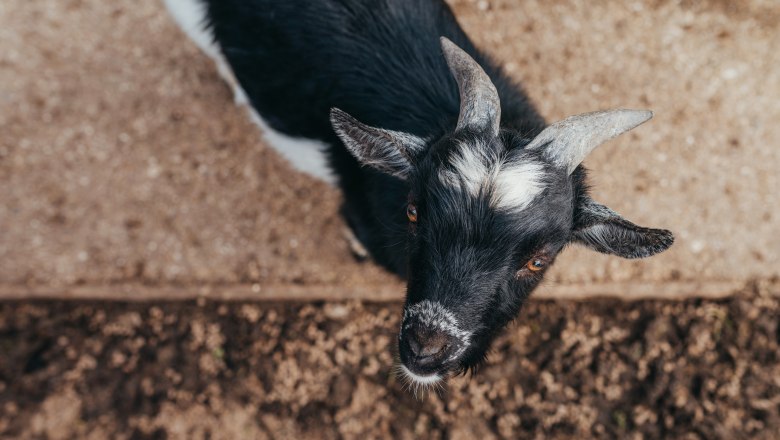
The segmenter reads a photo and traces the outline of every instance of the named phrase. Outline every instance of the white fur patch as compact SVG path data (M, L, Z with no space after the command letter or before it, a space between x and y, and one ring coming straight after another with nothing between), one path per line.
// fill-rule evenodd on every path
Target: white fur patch
M419 385L427 386L432 385L438 382L442 379L442 376L436 374L425 376L420 375L416 374L403 365L401 365L400 370L405 377L412 381L412 383Z
M171 15L180 27L197 46L215 62L219 74L228 84L234 92L234 100L237 105L248 104L248 98L236 79L233 73L215 41L212 32L206 27L206 5L198 0L164 0Z
M164 0L169 11L179 26L197 45L204 52L215 62L219 73L232 89L234 93L234 100L237 105L247 105L250 111L251 118L262 130L265 141L297 169L331 184L335 184L335 177L328 163L325 153L327 146L324 142L303 138L295 138L273 130L250 105L247 97L225 59L219 47L214 41L214 35L206 28L206 6L201 0Z
M453 352L449 358L450 360L455 359L463 353L469 346L472 332L461 328L457 319L453 313L445 308L441 303L428 300L424 300L404 310L401 325L403 331L412 326L407 321L415 317L419 323L427 327L435 329L445 333L459 340L458 349Z
M545 174L544 168L541 164L533 162L525 162L521 163L504 163L495 177L491 205L498 209L507 210L521 210L528 206L545 188L543 179Z
M485 158L478 152L486 148L482 145L461 145L460 149L451 160L451 164L454 170L442 170L440 177L445 183L455 186L463 185L468 193L475 197L479 195L480 189L484 186L489 175L489 170Z
M250 115L253 121L261 128L265 141L297 169L332 185L336 184L336 178L329 164L325 152L328 146L322 141L304 138L295 138L276 131L269 126L253 108L249 107Z
M206 28L206 6L202 1L196 0L163 0L173 18L185 33L197 44L200 49L212 58L216 58L222 56L218 47L215 43L212 34Z
M504 162L493 159L494 163L481 152L487 151L487 146L479 144L462 144L450 161L451 168L443 167L439 173L439 178L442 183L455 188L463 188L470 196L478 197L484 189L492 188L491 207L502 210L521 210L528 206L545 188L544 179L545 172L542 164L534 162Z

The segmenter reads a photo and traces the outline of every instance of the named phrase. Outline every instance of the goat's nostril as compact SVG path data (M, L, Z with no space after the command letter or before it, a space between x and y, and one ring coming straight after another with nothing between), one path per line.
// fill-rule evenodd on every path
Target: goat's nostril
M415 336L411 336L407 338L407 341L410 351L417 357L423 356L422 351L423 353L423 348L422 346L418 341Z
M437 341L433 343L425 346L424 346L422 350L419 354L420 357L427 357L436 355L448 348L448 344L444 343L440 343Z
M450 349L451 343L451 337L445 333L437 331L432 331L428 329L420 329L418 330L412 330L407 333L405 339L410 353L418 364L423 365L431 364L438 361L440 357Z

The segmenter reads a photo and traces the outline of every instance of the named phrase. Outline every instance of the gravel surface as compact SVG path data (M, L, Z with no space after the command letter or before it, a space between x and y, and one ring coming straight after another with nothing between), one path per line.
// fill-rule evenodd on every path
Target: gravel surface
M476 377L456 377L440 390L418 393L417 400L393 374L393 350L400 304L208 302L137 304L60 302L0 303L0 438L251 438L482 438L674 438L707 439L775 438L780 429L780 358L779 293L756 284L728 300L642 301L631 303L603 300L584 302L530 301L519 320L499 338L489 359Z
M247 283L345 286L386 284L395 280L374 265L355 263L343 239L337 191L295 172L262 142L260 134L233 100L211 64L172 23L159 0L138 0L130 3L93 0L4 0L0 5L0 208L0 284L61 286L131 282L159 284ZM657 112L654 121L600 149L586 162L593 170L596 197L637 222L673 230L679 239L672 250L648 261L623 261L577 249L567 251L549 277L559 283L704 281L766 279L780 274L779 193L780 147L780 30L776 0L660 0L597 2L583 0L475 1L453 0L451 4L466 30L524 84L544 115L551 119L611 106L646 107Z

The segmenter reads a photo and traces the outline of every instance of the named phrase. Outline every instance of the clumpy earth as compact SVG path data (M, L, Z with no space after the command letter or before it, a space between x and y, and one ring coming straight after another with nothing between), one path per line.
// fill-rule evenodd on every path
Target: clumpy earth
M771 439L780 431L780 306L777 293L755 284L730 299L710 300L620 302L612 299L583 302L530 301L517 323L498 339L488 361L475 377L455 377L438 390L409 390L393 373L393 354L400 304L374 304L357 302L293 303L223 302L188 302L144 304L60 302L0 303L0 438L298 438L614 438Z

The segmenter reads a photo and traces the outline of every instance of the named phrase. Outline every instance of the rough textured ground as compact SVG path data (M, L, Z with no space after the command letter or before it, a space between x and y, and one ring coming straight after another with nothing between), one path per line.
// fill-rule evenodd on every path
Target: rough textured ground
M646 301L631 303L603 300L584 303L531 301L519 322L500 337L488 362L475 378L457 377L444 389L416 400L392 374L393 351L399 304L323 303L303 305L247 303L158 303L149 306L117 303L0 303L0 438L179 438L183 439L294 438L456 438L669 438L712 439L775 438L780 429L780 301L763 286L757 284L730 299L712 302L695 300L680 302Z
M262 143L260 134L233 102L210 62L176 29L157 0L138 0L131 3L90 0L5 0L0 7L0 283L58 286L136 281L147 283L291 283L329 286L390 283L394 279L372 265L354 263L341 236L338 194L327 186L296 173ZM453 0L454 9L468 32L523 82L545 116L552 118L612 106L647 107L656 111L656 119L625 138L606 145L589 158L597 197L636 221L675 230L679 242L670 252L649 261L622 261L570 249L550 277L560 283L744 280L778 275L780 256L778 167L780 162L780 30L776 0L729 2L717 0L590 2L582 0L482 1Z

